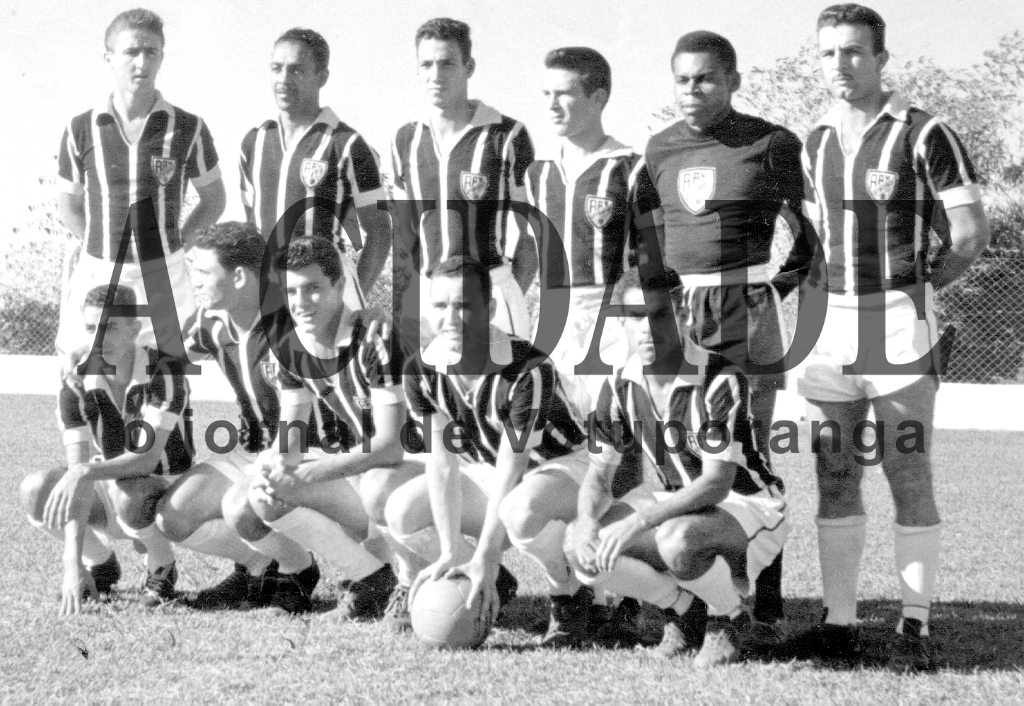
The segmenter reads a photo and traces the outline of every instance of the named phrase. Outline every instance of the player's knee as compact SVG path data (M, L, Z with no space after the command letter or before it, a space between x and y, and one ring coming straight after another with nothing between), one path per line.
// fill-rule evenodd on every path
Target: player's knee
M708 548L711 539L699 516L677 518L661 524L654 535L660 555L673 574L684 580L694 578L694 574L701 558Z
M364 509L372 523L379 524L386 524L386 508L389 496L389 485L385 479L365 479L360 487L360 495Z
M542 500L523 493L512 492L504 498L499 507L499 516L508 533L510 539L515 540L530 538L537 535L543 528L547 521L542 512Z
M416 532L431 524L432 520L429 510L429 502L427 498L416 494L403 487L392 493L385 503L384 518L388 528L393 534L406 535Z
M157 505L156 523L158 528L167 539L175 543L185 541L197 528L188 519L182 511L173 507L167 500L167 495Z
M39 471L31 472L22 479L19 488L19 494L22 506L29 515L35 519L41 520L46 499L53 484L53 475L57 472L63 473L63 469L52 469L48 471Z

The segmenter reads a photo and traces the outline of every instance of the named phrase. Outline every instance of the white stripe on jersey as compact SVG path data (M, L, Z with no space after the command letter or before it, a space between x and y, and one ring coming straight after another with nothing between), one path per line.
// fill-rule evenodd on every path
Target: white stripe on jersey
M266 135L267 131L261 129L256 132L255 144L253 152L253 164L251 174L251 183L253 187L253 191L252 206L257 228L264 233L265 224L263 224L261 215L262 207L260 181L260 175L262 172L262 159L264 152Z
M98 123L93 114L90 118L90 129L92 133L93 148L95 153L96 172L99 183L103 231L105 234L110 232L111 215L110 210L110 188L107 176L106 169L108 162L105 155L102 137ZM113 259L111 251L111 237L103 237L103 255L105 260L109 261ZM86 238L90 232L88 225L91 221L87 215L87 223ZM87 214L92 210L87 202L86 209Z
M877 170L889 171L893 152L897 140L902 134L906 124L901 121L892 121L889 127L889 133L880 153ZM889 253L888 227L883 227L881 237L883 242L879 244L879 251L883 259L883 271L885 279L891 279L892 275L891 264ZM919 239L915 234L915 244ZM920 229L919 223L916 229Z
M169 240L169 235L166 231L166 186L158 181L157 214L159 231L161 235L162 250L165 254L171 252ZM171 151L175 129L175 111L168 111L168 121L161 153L162 157L169 158ZM188 154L198 146L198 157L202 160L202 144L201 135L203 124L202 119L197 119L197 127ZM187 169L187 164L183 164L179 167L182 171L182 177L179 182L178 203L182 202L184 198L186 183L184 176Z
M413 199L419 199L423 192L419 174L420 169L418 155L424 129L421 123L414 132L411 144L409 157L410 163L409 183L408 195ZM420 214L418 231L419 235L421 260L418 266L422 269L426 263L428 254L424 223L425 211ZM443 226L447 223L446 218L446 212L442 207L443 203L438 205ZM442 180L441 189L442 200L446 197L446 187ZM396 169L400 169L401 163L396 158ZM394 149L397 156L397 143Z
M593 251L594 273L594 285L600 285L605 283L603 260L604 227L595 227L594 232ZM604 166L599 184L597 196L604 198L608 197L611 176L617 165L617 161L609 159Z

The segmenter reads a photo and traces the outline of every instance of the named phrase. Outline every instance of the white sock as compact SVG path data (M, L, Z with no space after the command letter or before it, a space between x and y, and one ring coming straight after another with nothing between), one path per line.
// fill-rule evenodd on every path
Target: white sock
M441 550L439 535L435 527L432 525L409 534L404 534L392 532L392 536L396 542L406 547L429 564L440 558ZM461 564L468 561L473 557L474 549L461 535L455 547L456 561Z
M269 557L245 543L226 523L223 519L217 518L204 523L188 537L177 543L181 546L200 553L226 558L245 566L252 575L257 576L262 574L271 561Z
M712 566L706 573L694 580L678 581L680 586L703 600L708 606L708 615L723 615L731 618L736 616L740 613L741 598L734 584L730 567L724 557L719 555Z
M896 631L902 634L903 618L913 618L922 621L922 635L929 635L928 624L930 609L939 562L942 522L928 527L909 527L895 524L895 556L903 603L902 616Z
M310 508L298 507L276 520L265 523L272 528L280 532L304 547L324 557L348 580L358 581L382 568L384 564L348 535L337 522Z
M84 536L82 551L82 562L87 569L109 560L113 551L105 537L92 527L87 527ZM64 529L51 529L35 518L28 516L28 520L31 525L49 534L59 541L65 542Z
M550 595L574 595L581 585L565 558L563 547L567 525L564 521L554 520L548 522L535 537L526 539L509 534L509 539L514 546L536 561L542 568L548 581Z
M136 529L129 527L119 516L118 521L126 535L131 538L139 540L146 548L146 554L147 570L151 573L174 562L175 558L172 544L160 531L154 522L143 529Z
M400 585L407 587L411 586L419 572L429 564L407 547L396 541L386 526L381 525L377 528L388 542L395 561L393 565Z
M612 571L592 576L577 573L578 578L585 584L602 587L605 591L621 596L627 596L651 603L661 608L672 608L681 614L689 607L692 596L681 589L675 579L667 573L659 572L645 562L628 556L619 556Z
M823 589L823 605L827 612L826 623L838 625L853 625L856 621L857 586L861 561L866 543L867 515L856 515L832 519L816 518Z
M299 544L279 532L271 530L264 538L254 541L247 541L246 544L265 556L278 561L280 574L295 574L311 566L313 559L311 554ZM251 575L258 575L248 566Z

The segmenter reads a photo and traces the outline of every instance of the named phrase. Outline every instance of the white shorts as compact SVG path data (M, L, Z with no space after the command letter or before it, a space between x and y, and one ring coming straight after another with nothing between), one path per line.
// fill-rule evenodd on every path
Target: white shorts
M726 498L716 506L729 514L737 520L747 535L747 580L746 595L750 594L760 573L773 562L782 550L790 529L786 516L786 502L783 493L771 486L755 495L747 496L730 491ZM662 491L652 491L646 486L638 486L619 499L636 511L670 497L673 493Z
M99 286L109 287L116 262L95 258L82 252L62 294L59 326L55 344L58 356L85 343L91 343L84 330L81 308L87 294L92 289ZM138 304L148 303L142 272L148 274L166 265L178 318L178 327L182 327L196 309L194 290L186 266L184 251L180 250L167 256L165 260L156 260L144 263L128 262L123 264L118 284L133 289ZM144 316L139 319L143 325L138 341L142 345L153 347L156 341L152 318ZM167 306L164 302L154 301L155 306ZM173 335L180 337L180 331Z
M106 523L102 530L110 539L130 539L123 529L117 518L116 503L115 498L120 498L126 494L117 486L117 479L106 479L94 481L95 498L103 504L106 518ZM163 482L165 487L169 487L185 474L178 474L174 475L153 475L148 477L155 478Z
M586 419L590 412L594 410L599 392L607 375L597 374L575 374L575 366L584 360L590 348L604 296L604 286L575 287L569 290L570 302L569 315L556 346L551 352L549 358L555 366L569 399L582 419ZM601 360L613 367L624 364L631 352L621 321L618 317L609 317L605 319L600 345ZM533 334L534 341L537 335L536 329Z
M932 286L929 282L925 287L925 319L918 320L915 306L908 294L896 291L852 297L829 295L827 313L823 328L811 353L796 369L797 393L805 398L825 402L845 402L891 394L918 381L925 374L844 374L842 368L853 363L858 357L858 321L865 318L872 332L885 326L885 345L872 345L867 352L868 371L887 360L892 364L906 364L926 357L939 339L934 311ZM934 370L939 370L939 360L922 360Z
M496 302L496 311L491 323L502 331L530 341L532 326L524 294L512 275L511 267L506 264L490 270L492 289L492 296ZM433 327L429 316L430 306L430 279L421 273L418 278L419 288L419 346L424 349L434 336ZM403 304L403 321L413 321L406 313L414 311L411 299L412 286L406 292ZM403 325L403 337L412 335L411 329ZM411 350L412 342L409 342L407 350Z
M575 484L581 485L589 466L589 455L585 448L546 462L525 472L523 479L535 474L560 472L570 477ZM478 486L485 495L490 496L497 478L497 471L495 467L487 463L462 463L459 470Z

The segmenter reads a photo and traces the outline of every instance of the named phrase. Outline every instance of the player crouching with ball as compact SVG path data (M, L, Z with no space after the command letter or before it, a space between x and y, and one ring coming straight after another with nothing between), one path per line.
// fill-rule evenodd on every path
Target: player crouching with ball
M749 392L745 376L693 345L675 329L675 308L679 306L679 277L669 269L642 280L636 269L628 271L615 287L613 302L628 307L624 325L634 354L603 383L591 427L590 466L579 493L577 518L567 530L565 552L581 581L619 595L647 601L663 609L667 619L663 639L654 654L667 657L699 648L693 664L703 667L738 661L742 648L741 635L751 623L741 608L741 595L749 594L758 576L780 553L789 530L781 481L773 476L757 450L749 422ZM644 484L615 501L610 486L625 449L639 446L657 471L662 488L654 492ZM700 368L699 375L680 374L685 359Z

